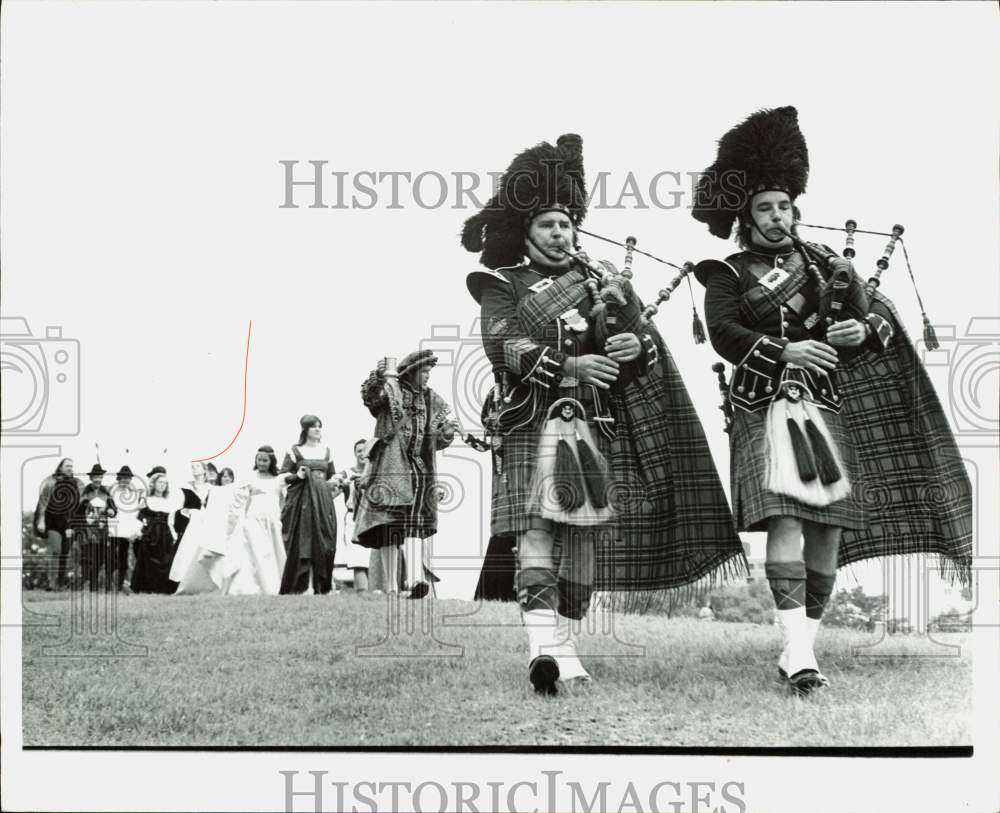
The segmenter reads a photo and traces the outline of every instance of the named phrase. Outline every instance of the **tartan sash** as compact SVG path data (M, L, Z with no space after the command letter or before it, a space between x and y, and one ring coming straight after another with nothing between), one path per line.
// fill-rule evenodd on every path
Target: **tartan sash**
M554 280L551 285L536 293L522 298L517 305L518 316L523 328L536 342L545 344L557 349L558 329L556 322L560 314L579 304L587 293L583 283L585 278L579 270L571 269Z
M741 296L739 304L740 316L750 324L755 324L761 321L783 305L788 304L802 316L801 309L805 306L804 298L801 303L792 301L809 280L800 254L796 253L787 259L781 269L774 269L774 271L784 271L788 276L781 282L769 289L763 282L772 271L759 276L750 268L760 283Z

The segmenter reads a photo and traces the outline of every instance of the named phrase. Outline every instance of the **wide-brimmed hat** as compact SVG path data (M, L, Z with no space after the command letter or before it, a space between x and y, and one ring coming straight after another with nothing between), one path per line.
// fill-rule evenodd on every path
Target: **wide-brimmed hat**
M438 361L438 357L429 349L424 349L409 353L401 360L397 367L397 375L402 376L412 371L425 367L434 367Z

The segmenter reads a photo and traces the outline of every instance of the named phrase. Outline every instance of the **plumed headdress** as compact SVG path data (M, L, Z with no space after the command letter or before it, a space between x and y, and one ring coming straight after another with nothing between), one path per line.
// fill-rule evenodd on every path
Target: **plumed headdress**
M712 235L725 239L730 237L734 222L756 192L768 190L786 191L792 200L805 191L809 169L807 145L799 128L796 108L787 106L781 108L760 110L728 131L719 141L716 161L707 169L697 184L692 214L695 219L707 224Z
M585 216L587 197L582 156L582 138L575 134L566 134L559 137L555 146L545 142L524 151L514 159L501 179L498 190L483 210L466 220L461 235L461 244L470 252L480 252L480 262L488 268L493 269L519 264L524 256L524 240L530 220L541 212L555 210L565 211L575 225L579 225Z

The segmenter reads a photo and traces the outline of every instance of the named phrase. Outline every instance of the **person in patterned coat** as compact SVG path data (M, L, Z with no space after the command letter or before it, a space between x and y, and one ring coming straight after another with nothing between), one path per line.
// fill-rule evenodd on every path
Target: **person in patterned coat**
M960 577L967 580L971 553L971 488L945 417L891 302L879 294L870 299L851 263L826 247L798 241L796 199L805 189L810 162L794 107L757 111L719 140L718 158L699 180L693 216L720 238L729 238L735 224L741 251L721 260L702 261L694 273L706 288L705 309L710 340L718 353L734 365L729 394L734 416L731 431L731 499L740 531L767 531L766 571L785 643L778 664L780 679L800 696L829 685L815 661L814 643L839 565L874 556L925 551L940 553ZM929 486L955 494L958 499L945 510L930 504L923 490ZM876 519L871 502L876 494L891 495Z
M662 600L672 589L745 567L743 551L700 423L668 351L654 326L641 317L641 304L627 282L598 291L593 271L566 252L575 250L586 201L580 136L569 134L519 154L501 180L497 195L464 225L462 245L479 254L484 269L469 273L466 286L480 307L484 346L497 382L484 408L484 427L491 438L493 460L491 536L515 538L517 554L516 590L528 636L528 679L539 694L556 694L561 686L591 680L576 651L578 627L596 592L610 607L640 609Z
M406 571L406 585L410 598L419 599L433 593L438 577L432 572L433 538L437 528L436 452L449 446L453 441L456 428L447 403L428 386L431 369L438 361L429 349L408 353L394 370L383 359L362 386L362 401L377 420L374 441L367 450L368 463L359 483L360 498L356 515L354 541L363 546L380 550L386 593L398 592L398 548L402 544Z

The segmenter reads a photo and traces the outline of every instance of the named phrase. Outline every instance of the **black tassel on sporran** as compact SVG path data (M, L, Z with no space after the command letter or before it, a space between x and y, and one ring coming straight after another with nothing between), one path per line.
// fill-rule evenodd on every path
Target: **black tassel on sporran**
M565 512L572 512L583 506L586 499L586 486L582 472L575 456L568 442L561 438L557 443L554 477L554 494L559 505Z
M598 509L603 509L608 505L607 493L610 483L609 474L605 466L601 465L591 449L584 440L578 437L576 444L584 480L591 504Z
M804 482L810 482L816 479L817 473L808 443L796 421L792 418L788 418L786 422L796 464L800 479Z
M811 445L820 481L823 485L829 485L840 480L842 475L833 453L825 438L812 420L807 418L805 422L806 434Z

